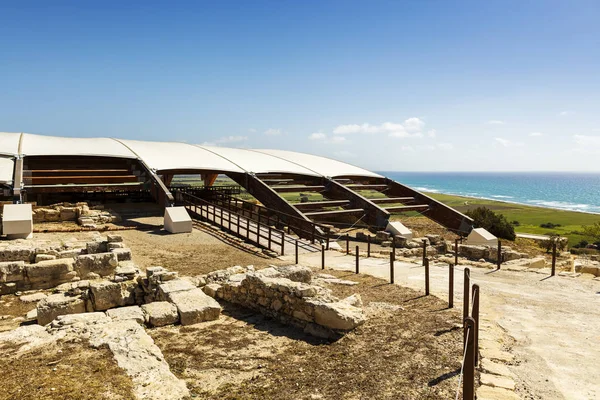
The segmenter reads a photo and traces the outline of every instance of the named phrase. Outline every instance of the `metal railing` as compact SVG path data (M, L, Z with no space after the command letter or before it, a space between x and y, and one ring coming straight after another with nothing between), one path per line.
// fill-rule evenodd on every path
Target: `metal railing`
M268 208L264 206L233 197L223 193L215 191L208 194L206 200L213 204L217 205L233 212L239 213L245 217L260 223L274 226L278 229L286 229L295 233L300 237L309 240L314 244L318 240L326 243L326 249L329 249L329 242L331 227L282 212Z
M244 215L217 205L193 195L185 192L177 192L178 201L186 207L191 213L195 214L198 218L220 226L221 228L258 246L275 252L274 246L280 246L280 254L285 255L285 232L261 221L251 223L250 219Z

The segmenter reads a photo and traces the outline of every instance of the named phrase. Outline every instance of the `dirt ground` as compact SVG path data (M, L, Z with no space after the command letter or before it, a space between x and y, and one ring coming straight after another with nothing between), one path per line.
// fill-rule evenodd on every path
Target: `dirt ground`
M108 348L92 349L86 344L80 343L59 343L55 345L43 347L20 355L15 354L16 349L10 348L0 348L0 369L2 376L0 384L0 399L13 400L65 400L78 399L92 400L96 399L125 400L134 399L131 380L117 365Z
M434 297L424 297L420 292L387 283L376 278L333 271L335 275L361 283L355 286L331 286L337 296L343 297L356 293L361 295L369 317L365 324L336 342L331 343L307 336L297 330L243 309L227 305L219 321L187 327L168 327L149 330L161 349L175 374L186 381L193 394L206 399L450 399L455 393L460 365L462 331L454 326L461 319L457 311L447 309L444 302Z

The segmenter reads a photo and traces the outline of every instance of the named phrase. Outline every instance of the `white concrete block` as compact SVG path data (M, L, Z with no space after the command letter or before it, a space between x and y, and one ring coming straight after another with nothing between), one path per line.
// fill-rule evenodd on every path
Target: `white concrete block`
M33 235L33 225L32 208L31 204L8 204L4 206L2 225L2 233L8 236L9 239L26 238L31 238Z
M485 245L493 247L497 246L498 240L497 242L497 237L492 234L483 228L474 228L468 236L466 242L469 245Z
M400 222L398 221L394 221L396 222L389 222L386 228L386 231L396 236L400 236L404 237L408 240L410 240L414 237L412 231L405 226Z
M165 209L164 220L164 227L168 232L173 233L187 233L192 232L193 227L192 224L192 220L187 211L184 207L168 207Z

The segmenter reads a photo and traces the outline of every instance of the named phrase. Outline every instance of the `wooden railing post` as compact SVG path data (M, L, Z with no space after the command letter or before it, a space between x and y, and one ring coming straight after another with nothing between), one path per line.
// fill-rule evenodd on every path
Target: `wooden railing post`
M349 234L346 234L346 254L348 255L350 253L349 244Z
M425 289L426 295L429 295L430 293L429 270L429 258L425 258L425 265L424 263L425 269Z
M448 303L449 303L448 307L453 309L454 291L454 266L453 264L449 264L449 299Z
M269 250L271 250L272 238L272 229L271 225L268 225L268 246Z
M474 337L474 349L475 365L479 364L478 363L478 349L479 327L479 302L480 294L479 285L474 284L472 288L472 294L473 302L472 315L471 315L475 322Z
M356 272L354 273L359 274L359 247L357 244L355 251L355 256Z
M464 333L466 348L463 370L463 400L474 400L475 390L474 392L475 376L475 350L474 346L475 322L471 316L464 319Z
M552 269L551 276L555 276L556 268L557 249L557 245L556 240L555 240L552 245Z
M285 231L282 230L281 233L281 254L282 256L285 255Z
M465 320L469 315L469 307L470 285L470 272L469 268L465 268L464 271L464 290L463 295L464 293L463 304L463 320Z
M499 270L501 269L502 257L502 252L501 254L502 248L501 242L502 241L498 240L497 255L497 269Z
M455 260L454 265L458 266L458 259L459 251L458 247L459 239L455 239L455 247L454 251L455 255Z
M395 253L391 251L390 252L390 283L393 284L394 282L394 271Z
M297 265L299 262L299 252L298 254L299 248L298 243L298 239L296 239L295 242L295 264Z
M321 260L322 270L326 269L325 268L325 249L324 245L321 245Z
M427 257L427 243L425 239L423 241L423 252L422 261L422 265L425 265L425 261Z
M371 237L369 234L367 237L367 257L370 258L371 254Z

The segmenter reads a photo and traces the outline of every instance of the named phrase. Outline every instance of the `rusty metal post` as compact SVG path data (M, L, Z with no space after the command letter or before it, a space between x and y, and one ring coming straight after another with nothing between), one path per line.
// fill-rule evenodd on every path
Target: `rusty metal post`
M464 284L463 315L463 320L465 320L469 315L469 307L470 285L470 272L469 268L465 268L464 271Z
M455 252L454 250L455 256L455 261L454 265L458 265L458 247L459 239L455 239Z
M321 258L322 270L326 269L325 268L325 248L322 244L321 247Z
M395 254L394 252L390 252L390 283L394 284L394 270Z
M359 247L357 244L355 251L355 256L356 272L354 273L359 274Z
M473 304L472 313L472 317L475 321L474 340L474 349L475 365L479 364L478 363L478 350L479 328L479 307L480 289L478 284L474 284L472 288Z
M454 291L454 266L453 264L449 264L449 299L448 303L449 303L448 307L453 309Z
M346 234L346 254L348 255L350 253L349 246L349 236L350 235Z
M371 255L371 235L367 236L367 257L370 257Z
M467 317L464 321L464 333L466 348L463 370L463 400L474 400L475 390L474 392L475 376L475 351L474 344L475 322L473 318Z
M502 241L498 240L497 255L497 269L500 270L502 261L502 256L501 252L502 248L501 242Z
M425 258L425 265L424 263L425 269L425 287L426 295L428 295L430 294L429 275L429 259L427 258Z
M423 250L422 263L423 267L425 265L425 261L427 257L427 252L426 247L427 249L427 243L425 239L423 241Z
M556 241L553 242L552 251L552 269L551 276L555 276L556 268L557 249L557 245Z
M295 243L295 264L298 264L299 262L299 255L298 251L299 251L298 241L296 238Z

